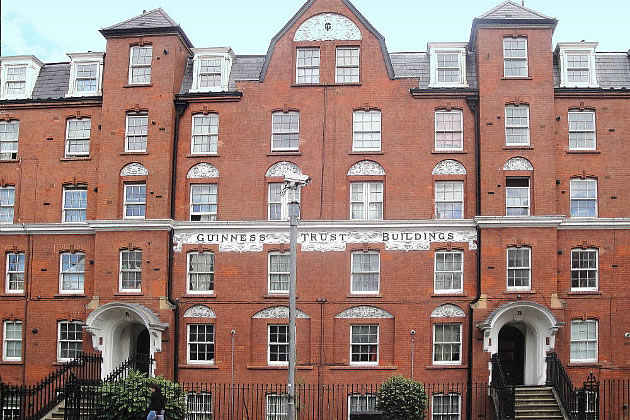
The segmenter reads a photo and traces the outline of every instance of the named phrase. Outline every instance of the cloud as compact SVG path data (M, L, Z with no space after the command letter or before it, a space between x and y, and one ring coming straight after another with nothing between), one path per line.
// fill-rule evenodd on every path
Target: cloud
M63 48L58 44L42 34L35 25L22 15L13 12L3 13L2 26L2 55L6 56L13 55L34 55L44 62L59 61L63 61L67 60Z

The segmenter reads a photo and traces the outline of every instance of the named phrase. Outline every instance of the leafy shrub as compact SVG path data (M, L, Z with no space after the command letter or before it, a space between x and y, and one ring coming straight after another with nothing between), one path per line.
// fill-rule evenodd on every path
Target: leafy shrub
M385 420L414 420L423 419L427 401L427 396L423 384L414 380L405 378L399 375L396 375L383 382L378 393L377 404L377 409L382 411Z
M151 377L131 369L127 378L111 383L104 383L97 388L97 419L102 420L136 420L146 417L152 391L149 385L158 384L164 397L166 413L169 420L178 420L184 418L186 407L185 394L181 386L162 377Z

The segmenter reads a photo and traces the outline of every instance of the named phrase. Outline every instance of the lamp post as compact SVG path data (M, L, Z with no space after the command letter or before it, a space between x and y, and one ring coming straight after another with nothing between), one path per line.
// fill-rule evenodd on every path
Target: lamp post
M298 200L300 188L309 184L311 180L309 176L293 173L285 174L285 192L292 191L293 193L286 198L289 200L288 206L290 230L290 272L289 295L289 345L288 378L287 386L288 394L288 420L296 420L295 391L296 353L296 294L297 278L296 274L297 262L297 229L299 214L299 204Z

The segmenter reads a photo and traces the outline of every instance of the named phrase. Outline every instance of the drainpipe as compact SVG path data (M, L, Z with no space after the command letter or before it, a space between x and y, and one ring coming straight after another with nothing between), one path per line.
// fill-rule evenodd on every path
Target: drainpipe
M28 305L32 292L33 277L32 274L32 257L31 259L33 237L23 222L22 227L26 235L27 241L27 246L25 258L25 272L29 274L25 279L25 283L24 290L25 294L24 299L24 315L22 336L23 342L23 351L22 358L23 356L22 371L22 385L25 386L26 384L27 349L28 349L26 337L28 333Z
M467 372L466 419L472 420L472 400L473 370L473 331L474 327L473 314L473 306L480 300L482 291L481 282L481 262L482 243L481 230L477 224L476 228L477 238L476 278L476 294L474 299L470 302L468 310L468 335L467 358L468 367ZM475 202L476 206L475 212L477 216L481 215L481 150L480 127L480 100L478 95L466 97L467 104L474 113L475 127L475 190L476 198Z
M173 346L173 358L174 362L173 371L173 381L177 383L178 379L179 347L179 309L178 302L173 297L173 261L174 253L173 249L174 239L174 224L169 232L169 243L167 287L167 297L168 301L174 308L174 322L172 338ZM170 217L174 223L175 219L175 212L176 204L175 195L176 197L177 174L179 129L180 119L187 107L189 103L175 100L175 112L172 154L172 165L170 195L171 202Z

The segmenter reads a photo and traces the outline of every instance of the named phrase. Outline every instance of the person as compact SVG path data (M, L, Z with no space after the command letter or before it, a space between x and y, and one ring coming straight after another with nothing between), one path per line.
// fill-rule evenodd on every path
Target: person
M164 420L164 409L165 405L164 401L164 397L158 384L151 384L152 392L150 399L149 412L147 416L147 420Z

